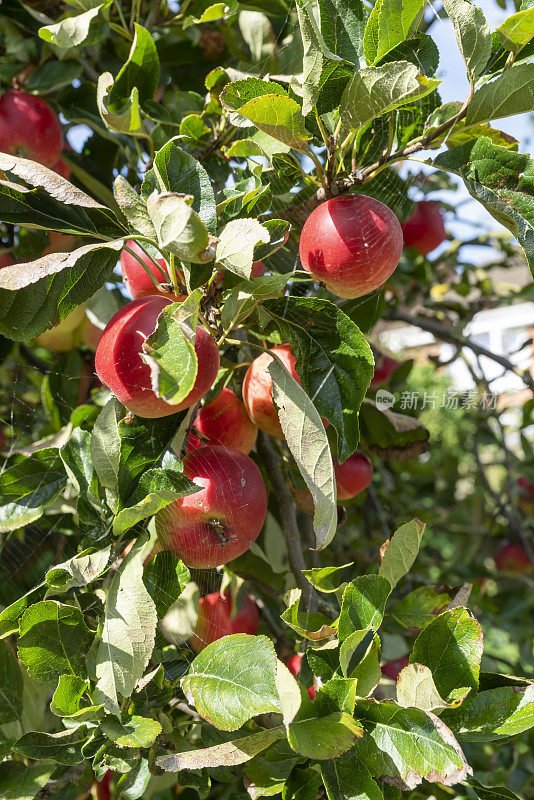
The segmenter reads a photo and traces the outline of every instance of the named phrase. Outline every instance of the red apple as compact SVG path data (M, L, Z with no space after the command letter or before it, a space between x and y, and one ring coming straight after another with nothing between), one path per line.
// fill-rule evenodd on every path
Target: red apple
M0 268L10 266L14 264L14 260L10 254L10 253L5 252L1 254L0 255Z
M168 416L193 405L206 393L216 378L219 367L219 352L214 339L199 325L196 330L195 349L199 365L198 373L192 390L180 404L172 405L157 397L152 390L150 368L141 358L142 345L148 336L155 331L160 313L172 301L162 296L150 296L130 302L116 313L105 328L97 348L95 362L98 377L132 413L148 418Z
M248 369L245 376L242 389L244 405L251 420L257 427L276 438L285 439L272 398L272 378L267 368L274 358L267 352L257 357L252 363ZM285 344L273 347L270 351L276 354L294 378L300 383L300 379L295 368L295 359L290 350L290 345Z
M495 557L495 562L497 567L500 571L524 574L528 573L533 569L528 555L521 544L504 540L500 546Z
M409 662L408 658L403 657L398 659L387 662L381 667L382 674L394 681L397 681L398 676L404 667L408 666Z
M291 674L295 677L297 677L300 671L302 662L302 655L298 654L294 654L286 661L286 665ZM312 701L315 699L315 694L316 694L314 685L312 684L307 690L309 696Z
M363 453L356 452L350 456L341 464L334 460L334 467L337 489L337 494L338 500L347 500L354 497L368 487L372 480L373 474L373 467L370 461Z
M231 620L231 594L228 590L223 593L215 592L200 598L198 616L195 631L190 641L192 648L198 653L209 644L223 637L232 633Z
M49 231L48 235L49 239L49 243L43 250L42 255L59 252L68 252L74 249L78 241L78 237L71 234L64 234L54 231Z
M259 534L265 520L267 508L267 493L260 470L250 457L238 450L215 445L207 445L186 454L184 461L184 474L202 488L199 492L177 499L155 515L156 530L163 547L176 553L187 566L206 569L227 563L246 551Z
M111 800L111 791L110 784L113 777L113 771L108 769L101 781L96 781L96 800Z
M399 362L387 355L379 354L376 358L374 372L370 385L371 388L373 388L387 382L392 374L399 365Z
M248 455L252 449L256 441L258 430L249 417L242 402L229 388L225 387L216 398L202 407L199 411L194 423L195 428L207 439L207 443L233 447ZM190 441L190 449L194 449L195 443ZM199 446L201 442L196 438Z
M430 201L424 201L417 203L414 211L410 218L402 225L402 229L405 246L412 247L422 255L426 255L440 245L446 238L447 234L444 226L441 208L437 203Z
M62 177L67 180L70 178L71 173L71 169L69 165L61 158L59 158L52 167L53 171L54 171Z
M286 664L291 674L295 677L297 677L299 673L301 668L302 658L302 654L294 654L287 659Z
M61 124L56 114L50 106L39 97L20 91L9 90L0 97L0 151L17 155L36 161L51 168L60 157L63 145L63 140Z
M529 479L524 476L522 476L517 479L517 486L521 489L521 493L526 496L530 497L534 496L534 485Z
M138 260L126 250L122 250L120 258L122 271L123 281L128 292L133 299L138 299L143 297L157 295L158 291L149 275ZM126 244L131 250L138 254L159 283L170 284L171 280L166 262L163 258L158 258L154 262L136 242L130 240ZM184 296L176 296L173 291L161 292L162 296L166 296L174 302L184 299Z
M250 277L253 278L259 277L263 275L265 271L265 264L261 261L257 261L252 264L251 275Z
M302 265L316 281L323 282L332 293L342 298L355 298L369 293L383 284L391 275L398 264L403 248L402 230L396 215L386 206L377 200L360 194L334 197L318 206L307 219L302 230L299 249Z
M257 633L260 623L260 617L258 607L251 597L247 594L241 608L233 619L231 625L232 629L232 633L244 633L254 635Z

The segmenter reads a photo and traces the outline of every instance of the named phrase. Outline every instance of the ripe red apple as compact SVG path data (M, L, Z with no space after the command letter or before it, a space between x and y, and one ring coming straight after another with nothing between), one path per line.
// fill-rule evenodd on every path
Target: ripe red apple
M150 367L141 359L142 344L156 328L159 315L171 301L164 296L150 296L132 301L118 311L107 324L97 347L95 364L98 377L132 413L148 418L168 416L193 405L207 392L217 375L219 367L219 352L214 339L199 325L196 330L195 349L199 366L197 376L192 390L180 404L172 405L157 397L151 387Z
M382 674L396 682L398 677L398 676L404 667L408 666L409 662L408 658L403 657L398 659L387 662L381 667Z
M259 277L263 275L265 271L265 264L261 261L257 261L252 264L251 274L251 278Z
M426 255L436 248L445 240L447 235L444 225L441 208L437 203L430 201L423 201L416 204L415 210L408 220L402 224L402 229L405 246L412 247L422 255Z
M334 471L336 480L338 500L347 500L354 497L368 487L372 480L373 474L373 467L370 461L363 453L356 452L350 456L341 464L334 460Z
M194 633L190 641L191 646L198 653L209 644L223 637L232 633L231 620L231 594L228 590L223 593L215 592L200 598L197 622Z
M96 800L111 800L111 789L110 785L113 775L113 771L108 769L101 781L96 781Z
M10 266L14 264L14 260L10 254L10 253L5 252L1 254L0 255L0 268Z
M62 177L67 180L70 178L71 173L71 169L69 165L62 159L64 158L59 158L52 167L53 171L54 171Z
M64 234L54 231L49 231L48 235L49 239L49 243L43 250L42 255L46 255L50 253L63 252L68 252L74 249L78 241L78 237L71 234Z
M302 655L298 654L294 654L285 662L288 669L293 676L297 677L300 671L302 662ZM309 696L312 701L315 699L315 688L313 684L307 688L307 690Z
M0 151L17 155L36 161L51 168L61 156L63 141L61 124L56 114L50 106L39 97L20 91L9 90L0 97Z
M257 633L260 623L260 617L258 608L251 596L247 595L241 608L233 619L231 625L232 629L232 633L244 633L254 635Z
M391 375L399 365L399 362L395 359L387 355L379 354L375 361L374 373L370 385L371 389L388 381Z
M321 204L308 217L302 229L299 248L302 265L316 281L323 282L332 293L343 298L355 298L369 293L383 284L391 275L398 264L403 248L402 230L396 215L386 206L377 200L360 194L334 197Z
M534 496L534 485L529 479L524 476L522 476L517 479L517 484L521 490L521 493L526 496L530 497Z
M199 611L195 631L190 641L191 646L198 653L210 643L233 633L246 633L252 635L256 635L259 625L259 613L255 602L247 595L242 607L233 620L231 619L232 605L231 591L227 590L223 594L216 592L200 598L199 605Z
M259 428L274 437L281 439L285 438L279 421L278 416L272 397L272 378L267 369L273 359L269 353L263 353L252 362L246 373L242 387L243 401L248 414L253 423ZM290 350L290 345L285 344L273 347L270 351L276 354L294 378L300 383L300 379L295 368L295 359Z
M157 295L158 291L149 275L138 260L126 250L122 250L120 258L124 285L133 299L138 299L143 297ZM154 262L136 242L130 240L126 244L131 250L138 254L159 283L170 284L171 280L166 262L163 258L158 258ZM184 296L176 296L173 291L161 292L162 296L166 296L174 302L185 299Z
M229 388L225 387L216 398L202 407L199 411L195 420L194 425L201 434L207 439L208 443L233 447L248 455L252 449L256 441L258 430L249 417L242 402Z
M495 557L495 562L497 567L500 571L524 574L528 573L533 569L528 555L521 544L504 540L500 546Z
M202 488L199 492L176 500L157 513L155 517L156 530L163 547L176 553L187 566L206 569L227 563L246 551L259 534L265 520L267 508L267 493L260 470L250 457L238 450L215 445L207 445L186 454L184 461L184 474Z

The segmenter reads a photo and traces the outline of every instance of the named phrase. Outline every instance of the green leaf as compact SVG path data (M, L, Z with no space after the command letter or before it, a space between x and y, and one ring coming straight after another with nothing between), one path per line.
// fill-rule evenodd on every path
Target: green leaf
M469 786L473 789L480 800L520 800L519 796L513 792L508 787L500 786L487 787L473 779L467 781Z
M428 450L429 432L426 428L418 419L402 414L394 412L386 405L393 396L385 390L379 390L377 394L377 402L383 397L384 403L379 408L375 402L365 398L360 409L360 421L362 436L369 450L387 460L392 459L404 460L411 459Z
M25 85L25 90L29 92L44 93L51 93L62 87L70 84L81 77L83 66L78 62L74 60L67 60L63 61L55 60L50 60L38 67L31 75Z
M158 735L163 731L160 723L153 719L135 715L124 717L122 721L111 715L107 715L101 722L100 727L104 734L108 738L120 747L135 748L146 748L153 744Z
M111 275L117 259L117 254L123 244L123 239L111 242L85 245L67 253L51 253L40 258L35 261L3 268L0 279L0 331L15 339L27 339L41 334L53 324L64 319L99 288Z
M307 579L315 588L324 593L334 593L339 589L343 582L341 575L346 570L354 564L354 562L350 562L338 567L331 566L314 568L305 570L303 572Z
M402 789L413 789L425 780L441 783L447 786L457 784L472 772L454 736L438 717L415 708L404 709L391 702L378 703L372 700L358 700L356 704L356 714L363 724L366 735L356 744L354 755L363 761L373 777L378 777Z
M258 11L240 10L238 20L239 28L244 39L250 50L253 61L259 62L261 60L264 42L272 35L272 28L268 16Z
M139 499L131 505L124 507L116 516L113 523L114 534L121 534L130 529L139 522L152 516L160 510L179 498L198 491L199 487L183 474L175 470L170 470L157 468L144 472L135 493Z
M104 705L112 713L119 715L119 696L125 698L130 697L137 683L143 675L153 650L157 620L156 608L143 583L143 561L153 544L144 537L140 537L119 566L108 589L104 610L104 616L94 643L87 657L87 665L92 679L96 681L96 688L93 694L93 700Z
M215 21L238 10L238 5L236 0L224 0L215 3L210 0L193 0L193 3L188 8L188 14L183 23L184 29L194 24L198 24Z
M375 4L371 13L365 33L366 55L370 62L376 62L397 45L403 42L414 34L422 18L425 5L424 0L381 0Z
M0 494L4 503L0 508L0 532L15 530L41 517L46 506L54 500L67 484L67 477L56 449L52 448L45 448L5 469L0 475Z
M300 636L316 642L330 638L336 634L336 628L332 626L331 621L321 613L315 612L300 612L299 605L300 607L301 589L293 589L287 595L286 600L288 607L281 616L281 619Z
M288 742L293 750L304 757L322 760L335 758L350 749L363 734L363 727L346 712L340 712L320 718L309 719L291 723L287 729Z
M50 710L57 716L66 717L76 716L81 707L81 699L89 688L89 682L75 675L61 675L57 687L54 692L50 706Z
M280 726L241 737L232 741L224 742L210 747L182 752L171 755L160 756L156 761L157 766L168 772L178 772L184 769L199 769L234 766L244 763L269 747L278 740L285 739L286 733L285 728Z
M221 320L224 329L232 329L244 321L256 308L260 302L278 297L284 290L288 280L288 276L275 274L240 282L227 293L222 310Z
M42 583L32 589L23 596L15 601L0 612L0 640L19 631L19 620L23 613L34 600L36 601L41 599L45 592L45 585L43 581Z
M303 102L302 107L302 112L305 116L312 111L317 99L321 76L321 72L324 58L340 62L340 57L334 53L327 47L314 15L312 5L304 0L297 0L296 5L303 46L303 66L301 84Z
M413 707L426 711L442 710L448 705L441 697L435 685L431 670L426 666L416 663L412 663L402 669L397 679L397 703L404 708Z
M186 677L182 679L182 688L189 702L195 706L199 714L220 730L230 731L236 730L255 715L280 711L280 701L276 685L277 658L272 642L266 636L252 636L245 634L232 634L209 644L193 661Z
M367 67L356 72L353 78L344 91L340 108L341 117L345 128L359 130L370 121L412 101L421 99L436 89L440 81L423 75L415 65L407 61L395 61L380 67Z
M468 76L472 85L477 77L481 75L491 54L492 40L491 32L487 24L482 11L468 0L443 0L443 6L452 23L457 42L467 67Z
M331 51L344 60L358 67L364 65L363 40L363 35L367 18L367 14L364 4L359 0L319 0L321 31L325 44Z
M421 586L404 597L391 611L391 616L405 628L411 628L422 629L430 622L450 603L450 596L445 593L438 594L435 587L427 586Z
M534 5L529 8L525 8L507 18L496 30L498 36L502 47L506 50L512 52L515 56L534 36Z
M130 224L138 232L152 239L156 239L156 232L147 210L145 198L141 197L122 175L118 175L115 179L113 186L114 198Z
M528 112L534 107L534 64L527 63L513 65L493 80L482 84L475 92L467 110L466 125L474 125L509 116Z
M409 572L418 554L422 537L426 526L420 521L416 519L402 525L396 530L389 542L381 560L379 575L387 579L393 589L401 578Z
M439 694L448 702L461 700L469 690L478 688L480 664L483 648L483 635L479 624L464 607L445 612L429 623L416 639L410 658L411 663L417 662L430 668Z
M289 97L284 89L278 84L269 82L254 78L232 82L226 86L220 96L221 102L228 111L237 112L239 116L248 120L257 128L294 149L305 152L307 148L306 142L310 137L306 130L301 108L295 100Z
M110 210L60 176L56 172L30 160L0 152L0 170L23 181L24 185L19 182L11 183L5 180L0 183L0 213L4 221L39 229L92 236L94 238L112 238L123 235L125 230Z
M215 233L217 222L216 208L213 189L208 174L202 165L191 155L180 148L172 139L156 153L154 160L154 177L161 191L165 191L193 196L192 207L206 227L211 233ZM142 189L142 194L146 199L156 187L149 182L150 171L146 176Z
M110 72L106 72L100 75L97 85L97 104L99 113L107 128L113 131L134 136L146 136L142 122L138 91L137 86L133 88L128 98L113 102L114 79Z
M354 680L357 697L366 697L372 693L380 681L381 677L380 660L380 642L377 635L368 629L352 632L341 644L339 652L339 660L342 673L344 677Z
M130 52L128 58L115 79L109 100L113 103L123 101L130 97L133 89L137 89L140 103L153 99L159 83L160 69L158 53L153 39L149 31L134 22L135 32Z
M156 231L160 247L176 255L180 260L195 263L204 263L213 259L213 253L206 253L209 242L209 235L207 230L199 216L190 204L193 198L170 192L159 193L155 190L147 199L147 209Z
M195 348L195 342L199 304L202 295L197 289L182 302L171 304L163 309L158 318L156 330L148 336L142 347L141 357L150 368L152 389L156 395L171 404L179 404L189 395L197 378L198 364Z
M284 342L291 344L296 361L296 369L303 387L321 416L327 419L335 428L338 434L337 449L338 460L342 462L356 449L359 439L358 413L373 374L373 356L368 344L358 328L342 310L329 301L316 298L286 297L278 300L267 301L263 306L275 323Z
M332 459L324 425L314 405L306 393L283 365L274 358L267 368L272 378L272 396L289 449L306 484L313 497L314 507L313 523L317 549L324 549L334 537L337 527L336 485Z
M48 585L66 591L72 588L86 586L101 576L108 564L111 548L109 546L98 551L85 550L69 559L51 568L46 574L45 579Z
M443 712L443 718L454 730L458 737L466 741L479 742L488 742L495 741L519 734L534 727L534 683L527 686L506 686L479 692L472 701L467 701L458 708Z
M111 0L107 0L104 3L97 5L78 15L74 16L70 16L54 24L39 28L39 35L41 39L60 48L64 49L78 46L85 42L94 32L90 29L96 27L97 22L102 22L98 18L106 12L111 4Z
M341 642L355 631L367 629L377 631L382 622L386 602L391 590L391 585L385 576L375 575L364 575L356 578L346 587L343 594L341 612L338 625L339 638Z
M92 640L92 634L86 626L81 611L76 607L59 603L50 599L31 606L25 611L20 621L20 636L17 644L18 656L32 678L37 682L51 689L55 689L60 676L66 674L79 676L85 672L83 667L85 654Z
M23 682L22 675L17 660L11 647L5 641L0 641L0 725L18 720L21 716L23 704Z
M14 751L33 759L50 759L60 764L71 766L81 763L84 759L82 752L82 746L87 741L89 733L86 726L82 725L72 730L64 730L58 733L30 732L23 735L14 745Z
M118 401L112 397L100 412L93 427L90 446L91 455L94 467L102 486L109 491L116 500L112 507L114 511L119 491L119 474L121 462L121 438L119 434L118 423L125 413L124 409ZM108 504L111 497L108 493Z
M143 579L146 587L155 604L158 617L162 618L170 606L181 594L190 580L190 572L184 563L171 551L159 551L144 570Z
M0 765L0 795L3 800L33 800L37 794L46 784L57 764L46 761L29 766L20 761L3 761Z
M270 797L281 792L285 789L286 781L292 770L301 760L289 747L286 740L273 744L265 753L255 757L246 764L243 770L248 780L247 785L250 798Z
M149 768L148 759L141 757L135 766L126 774L121 776L117 782L117 790L121 800L137 800L142 797L152 776Z
M321 764L321 772L328 800L383 800L383 794L377 783L373 780L366 766L352 751L335 759Z
M254 250L259 243L268 243L270 239L269 234L262 224L256 219L249 218L245 219L235 219L227 223L219 235L216 253L216 260L217 264L247 280L250 279L252 265L255 259Z

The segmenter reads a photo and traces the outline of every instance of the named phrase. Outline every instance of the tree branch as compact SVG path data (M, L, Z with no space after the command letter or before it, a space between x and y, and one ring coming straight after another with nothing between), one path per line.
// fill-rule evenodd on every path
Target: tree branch
M305 609L309 610L314 605L327 613L333 612L330 605L321 598L305 577L302 570L306 569L295 507L289 488L281 467L281 461L274 449L267 435L260 431L258 439L258 450L262 458L278 501L283 530L287 545L289 564L297 585L302 590L302 598Z
M529 389L534 393L534 380L527 371L522 372L506 357L496 354L484 347L461 335L455 333L448 327L427 317L421 316L411 316L399 310L388 310L384 315L384 319L403 322L417 327L431 333L441 340L448 342L460 348L465 347L469 349L478 356L484 356L499 364L506 370L518 376Z

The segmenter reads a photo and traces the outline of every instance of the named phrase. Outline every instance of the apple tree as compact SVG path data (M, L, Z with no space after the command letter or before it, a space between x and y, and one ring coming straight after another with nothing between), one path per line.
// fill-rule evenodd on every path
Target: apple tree
M533 110L534 6L523 0L495 30L470 0L364 2L357 0L182 1L7 0L0 10L4 54L0 59L0 386L0 451L0 797L6 800L106 800L281 797L285 800L398 800L402 797L512 799L533 796L534 658L532 650L534 473L532 371L470 337L469 324L477 312L533 299L532 285L503 287L493 271L534 264L534 166L499 121ZM432 415L401 405L400 392L452 390L441 368L462 358L471 373L476 401L460 408L445 404ZM394 323L413 324L452 349L424 367L385 351L379 333ZM484 403L493 387L478 360L490 360L520 382L522 400L511 440L505 408ZM466 78L466 95L444 103L439 90L451 54L440 51L432 35L440 24L451 25ZM462 216L461 205L442 199L459 191L495 219L495 230L459 240L448 227ZM466 243L483 249L485 261L468 259Z

